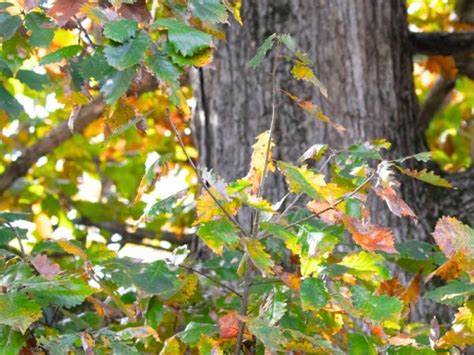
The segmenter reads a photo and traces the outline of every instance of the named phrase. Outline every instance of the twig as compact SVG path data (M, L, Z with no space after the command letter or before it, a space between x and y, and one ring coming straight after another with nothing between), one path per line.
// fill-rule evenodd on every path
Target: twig
M304 194L300 193L295 198L285 209L282 213L278 215L274 222L277 223L290 209L294 207L294 206L299 200L303 195Z
M195 273L207 278L208 279L222 287L233 293L240 298L242 298L242 295L238 292L232 288L228 286L216 279L211 276L208 275L203 272L188 266L182 265L180 265L178 266L184 269Z
M361 190L366 184L372 180L376 173L373 173L368 177L354 190L348 194L340 198L332 205L318 212L319 213L312 214L308 216L282 227L284 230L289 229L299 224L319 216L328 211L332 209L349 198L353 196ZM264 239L272 235L269 233L264 235L259 239Z
M206 191L210 196L216 204L222 211L225 215L240 231L243 236L248 236L248 234L239 223L225 208L210 190L207 186L206 182L203 179L197 167L187 152L184 144L178 131L176 127L172 121L168 109L167 117L170 124L186 157L191 166L195 173L201 185Z
M249 299L251 282L252 272L250 263L247 263L247 267L245 272L244 281L244 288L243 293L241 299L241 304L239 314L245 316L247 313L248 301ZM235 354L238 355L240 354L240 349L242 345L244 332L245 324L242 320L239 320L239 326L236 345L235 346Z
M272 75L272 110L268 141L267 143L266 152L263 171L260 183L258 189L257 193L257 197L261 197L263 193L265 185L269 162L270 155L271 151L272 139L276 118L276 71L278 62L277 61L279 53L279 46L277 46L274 60L273 64ZM253 221L252 230L252 235L256 236L258 229L259 221L260 217L260 213L258 210Z
M79 31L84 34L84 36L87 40L88 43L89 41L89 45L94 48L96 47L96 43L95 45L87 32L87 31L83 26L80 20L74 14L73 18L77 24Z

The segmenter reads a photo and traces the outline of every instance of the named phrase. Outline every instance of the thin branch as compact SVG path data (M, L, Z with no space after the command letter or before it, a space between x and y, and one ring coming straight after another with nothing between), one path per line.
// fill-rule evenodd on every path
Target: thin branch
M420 127L426 128L431 120L439 111L446 103L445 99L454 88L455 86L455 78L450 78L445 75L441 75L431 90L428 94L424 102L421 107L419 115L419 123Z
M187 152L187 151L179 133L170 116L169 109L167 115L168 120L177 139L188 161L195 173L201 185L206 191L228 219L237 227L243 236L247 236L248 235L240 224L225 208L221 203L215 196L208 187L206 183L202 177L197 167Z
M451 55L461 53L468 53L474 51L474 31L468 32L411 32L409 36L412 48L413 54L440 55Z
M338 205L356 194L369 182L375 177L375 173L373 173L368 177L354 190L348 194L340 198L332 205L318 212L319 213L312 214L299 220L282 227L284 229L289 229L297 225L312 219L321 215L324 213L333 209ZM269 237L272 234L266 234L259 238L262 239Z
M279 46L277 46L274 59L272 71L272 110L268 141L267 143L266 152L263 171L260 183L258 189L257 193L257 197L261 197L263 193L265 185L271 151L272 139L276 118L276 72L278 64ZM258 210L253 221L252 230L252 235L256 236L258 232L258 228L260 216L260 212Z
M83 34L90 46L94 48L97 47L96 44L95 45L87 32L87 31L83 26L80 20L74 14L73 18L75 21L80 32Z
M282 219L280 218L283 218L285 214L289 212L301 198L303 196L302 192L295 197L295 198L285 209L282 213L277 216L274 222L276 223Z
M217 284L223 288L233 293L240 298L242 298L242 295L238 292L232 288L228 286L216 279L211 276L208 275L203 272L188 266L182 265L178 266L182 268L200 275L208 279Z
M249 262L247 262L247 265L244 278L244 288L243 293L241 299L241 304L239 314L244 316L247 314L247 310L250 293L250 290L252 278L252 273L251 266ZM244 332L245 324L242 320L239 320L239 326L236 345L235 346L235 355L239 355L243 340L243 336Z

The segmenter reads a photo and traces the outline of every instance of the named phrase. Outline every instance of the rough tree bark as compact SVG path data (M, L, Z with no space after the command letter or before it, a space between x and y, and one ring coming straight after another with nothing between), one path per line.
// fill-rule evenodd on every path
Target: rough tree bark
M316 143L327 143L336 148L347 147L352 143L384 137L393 143L393 156L403 156L426 150L422 134L427 125L418 123L419 111L412 79L412 57L404 1L336 0L260 0L245 1L242 10L245 27L234 24L227 32L227 41L221 44L214 60L215 70L201 71L194 82L198 97L195 126L201 158L201 164L213 169L228 181L247 174L254 137L269 127L271 111L271 92L270 61L255 70L249 69L246 64L266 37L273 33L290 33L314 61L317 75L328 88L329 100L325 100L312 88L290 79L288 66L280 65L277 74L277 87L288 90L305 99L311 98L330 117L347 128L347 133L342 136L332 128L311 119L281 94L278 103L278 115L275 132L276 148L275 158L294 162L305 149ZM375 202L373 219L378 223L392 227L398 240L418 239L432 241L430 234L437 218L443 215L454 215L474 226L474 182L472 171L448 178L460 188L454 191L428 187L414 181L406 181L402 194L421 219L417 227L411 222L393 217L381 203ZM267 185L266 195L274 201L284 195L284 183L273 176ZM419 310L421 318L432 316L433 310L426 308Z

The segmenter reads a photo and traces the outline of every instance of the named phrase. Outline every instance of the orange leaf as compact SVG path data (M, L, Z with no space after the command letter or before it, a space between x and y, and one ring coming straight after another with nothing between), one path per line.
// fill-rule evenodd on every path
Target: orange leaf
M394 247L394 237L392 233L389 229L381 227L368 223L362 223L348 216L344 216L343 221L346 227L351 234L354 241L363 248L370 251L383 251L389 253L398 253Z
M386 187L376 186L372 188L380 198L385 201L388 207L392 213L399 217L410 217L417 221L417 217L410 207L406 203L406 202L399 197L394 189L388 186Z
M225 339L237 337L239 330L239 321L237 317L237 312L235 311L231 311L233 312L230 312L224 316L219 318L218 323L220 334L221 339Z
M307 203L306 207L325 223L328 224L335 224L339 222L341 218L341 213L338 211L328 203L326 202L311 201Z

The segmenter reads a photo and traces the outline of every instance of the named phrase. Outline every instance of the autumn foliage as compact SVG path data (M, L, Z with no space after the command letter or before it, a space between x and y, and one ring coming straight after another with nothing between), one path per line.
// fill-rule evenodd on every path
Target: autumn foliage
M21 121L27 118L12 93L19 84L27 92L37 85L54 86L62 112L51 113L50 121L77 124L81 109L99 98L105 108L76 141L77 146L67 146L43 166L43 175L30 177L27 186L1 203L0 223L0 354L34 353L137 354L311 353L324 354L426 354L445 353L474 344L474 230L450 215L439 220L432 234L436 245L394 234L388 227L372 222L370 206L377 198L397 217L419 223L416 214L400 195L401 181L408 178L443 188L453 188L449 182L424 167L432 155L426 152L390 160L385 157L391 143L383 139L355 144L341 151L319 143L307 149L295 163L274 158L273 122L279 118L275 109L268 129L256 137L247 175L226 182L217 173L196 165L197 154L186 131L191 114L189 105L190 89L182 78L190 67L203 67L212 62L215 41L224 35L216 25L229 21L231 16L241 25L240 1L224 0L157 1L154 8L144 0L110 1L107 7L90 1L57 1L49 9L31 0L18 5L0 2L2 54L2 110ZM288 68L295 80L308 82L326 98L327 90L318 79L310 59L289 34L271 34L258 49L248 65L256 69L265 59ZM452 307L456 314L451 324L441 324L435 319L420 323L410 323L410 313L421 299ZM325 115L317 105L273 85L272 99L288 100L308 113L308 119L316 119L343 134L346 129ZM161 252L151 263L120 255L122 247L140 236L145 245ZM73 183L94 174L96 165L104 184L94 203L80 197L87 193ZM176 171L184 171L186 186L163 197L154 189L166 177L178 177ZM284 180L289 192L274 202L266 197L270 173ZM72 231L68 238L53 233L52 215L57 220L56 227ZM23 56L45 71L24 69ZM159 242L170 233L174 236L170 246ZM27 228L29 221L35 223L34 237ZM38 122L38 140L46 127ZM59 175L52 181L47 176L54 170ZM81 144L90 147L83 151L75 150ZM85 157L92 157L93 164L85 163Z

